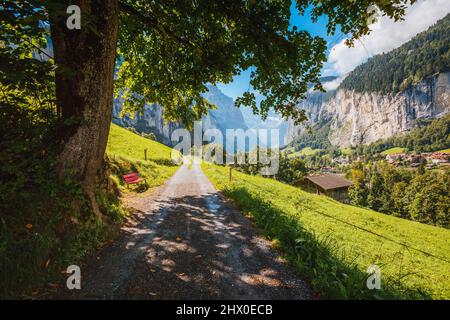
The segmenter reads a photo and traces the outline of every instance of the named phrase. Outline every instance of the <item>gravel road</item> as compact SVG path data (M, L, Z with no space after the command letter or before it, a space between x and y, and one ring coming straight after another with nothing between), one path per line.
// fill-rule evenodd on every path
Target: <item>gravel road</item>
M199 165L194 163L191 167L183 165L173 177L149 196L143 197L136 196L129 203L138 213L121 229L121 234L117 240L101 249L93 256L88 258L81 267L81 290L72 290L64 289L59 298L80 299L311 299L313 295L308 285L300 279L297 273L282 262L267 240L259 237L251 222L217 191L202 171Z

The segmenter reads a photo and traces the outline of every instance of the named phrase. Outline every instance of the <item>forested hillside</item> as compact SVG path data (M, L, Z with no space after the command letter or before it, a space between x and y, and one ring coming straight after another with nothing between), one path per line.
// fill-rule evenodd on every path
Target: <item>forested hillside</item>
M450 148L450 115L445 116L445 117L431 121L432 122L419 123L419 127L404 135L396 136L383 140L378 141L366 146L365 145L361 145L356 148L357 154L372 154L379 153L389 148L398 147L406 148L411 151L418 152L428 152Z
M324 124L318 124L304 130L301 134L294 138L295 139L286 146L289 147L294 147L295 151L297 151L307 147L314 149L326 149L332 146L328 138L329 133L330 129L330 123L326 123Z
M359 92L381 92L385 93L402 91L428 77L440 72L450 71L450 15L448 15L426 31L419 34L410 41L398 48L390 52L373 57L350 73L348 77L341 83L340 88L352 90L353 89Z

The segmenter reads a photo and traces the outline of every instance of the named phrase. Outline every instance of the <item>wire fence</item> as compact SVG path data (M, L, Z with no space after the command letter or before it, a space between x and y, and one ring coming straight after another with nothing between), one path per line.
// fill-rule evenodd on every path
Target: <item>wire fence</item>
M414 251L419 252L425 255L450 264L450 260L437 256L436 255L418 248L411 246L406 243L396 240L368 229L336 217L319 211L309 207L309 209L315 213L328 218L347 225L351 226L355 228L386 240ZM243 179L245 183L251 185L260 189L262 187L255 184L245 179ZM264 192L270 193L274 196L278 197L278 195L272 191L265 189L264 188ZM275 204L271 200L267 200L272 204Z

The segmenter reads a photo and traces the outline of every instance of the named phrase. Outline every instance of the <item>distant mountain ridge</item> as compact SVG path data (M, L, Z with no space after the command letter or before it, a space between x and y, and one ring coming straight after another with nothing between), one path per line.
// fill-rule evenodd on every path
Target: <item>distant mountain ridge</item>
M203 116L202 122L204 130L217 128L225 135L227 129L240 129L247 130L248 128L240 108L235 107L233 99L222 92L216 87L211 85L207 87L209 91L203 94L204 97L219 108L210 110L207 115Z
M355 68L342 82L338 88L348 90L354 90L357 92L377 92L388 93L404 91L417 85L425 79L433 77L440 73L446 72L450 71L450 13L447 16L437 22L427 30L418 34L409 41L397 48L387 53L377 55L371 58L365 63Z
M332 90L325 92L309 92L306 99L299 104L299 108L304 109L309 119L307 124L319 129L327 125L329 144L344 147L370 143L407 132L416 126L417 120L438 118L450 113L450 68L449 35L450 14L425 31L419 34L400 47L386 54L375 57L358 67L347 76L336 90ZM306 125L297 126L289 119L287 142L295 146L295 140L305 132ZM421 56L422 51L425 64L421 68L409 65ZM414 78L409 78L413 69L415 73ZM416 48L417 54L412 52L412 48ZM320 136L323 137L323 129Z
M252 131L264 129L270 130L275 129L279 129L279 141L270 142L270 146L275 147L284 144L285 136L287 132L287 121L278 116L275 112L271 111L266 120L262 120L260 116L254 115L252 109L245 107L237 108L232 98L226 95L215 86L209 85L207 87L209 91L202 95L218 108L209 110L208 114L202 117L202 127L203 131L210 129L217 129L221 131L223 135L225 143L227 129L241 129L245 131L250 130ZM120 114L122 110L122 102L120 98L114 100L113 111L113 123L123 127L133 127L139 132L152 133L156 136L158 141L167 145L172 146L175 144L171 141L171 135L174 130L185 127L182 124L173 122L165 122L163 116L164 107L154 104L149 104L144 107L143 114L137 112L132 118L128 113L121 118ZM247 145L245 149L253 149L257 145ZM261 142L257 142L262 146L267 147Z
M127 114L122 117L120 115L122 108L122 102L120 98L114 100L113 111L113 123L117 124L123 127L133 127L139 132L152 133L156 136L158 141L170 146L174 144L171 140L171 136L173 131L179 128L184 128L183 124L172 122L165 122L163 116L164 108L156 104L147 105L144 107L143 114L137 112L133 117ZM210 129L219 129L225 138L227 129L243 129L244 131L248 129L240 109L235 107L233 99L225 95L217 88L213 86L208 86L209 91L204 94L204 97L217 106L217 109L210 110L207 115L202 117L202 123L203 131Z

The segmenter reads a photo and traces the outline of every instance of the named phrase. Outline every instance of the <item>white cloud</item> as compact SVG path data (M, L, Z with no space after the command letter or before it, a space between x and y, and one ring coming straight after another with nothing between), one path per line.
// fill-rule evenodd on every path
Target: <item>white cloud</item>
M446 16L450 11L450 0L420 0L406 10L405 20L396 22L386 17L382 17L374 24L371 27L372 32L368 35L355 42L355 46L351 48L347 47L344 43L345 39L332 48L328 58L328 61L324 69L324 74L335 74L344 75L349 72L372 56L378 54L389 51L398 47L409 40L418 33L424 31L438 20Z
M335 79L334 80L322 83L323 87L326 91L333 90L334 90L338 87L345 77L339 77Z
M322 86L326 91L335 90L345 78L345 76L340 76L335 79L330 81L322 82ZM315 91L313 86L308 89L308 93L318 92L316 89Z

